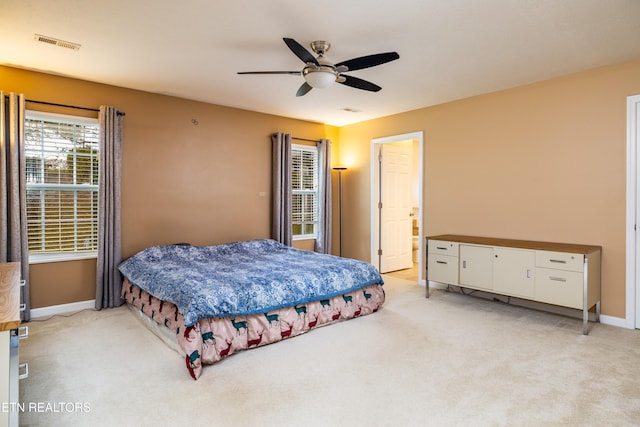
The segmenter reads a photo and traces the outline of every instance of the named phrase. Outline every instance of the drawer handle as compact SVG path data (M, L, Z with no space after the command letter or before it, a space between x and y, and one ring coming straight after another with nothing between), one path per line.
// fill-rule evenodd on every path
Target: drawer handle
M448 248L446 247L441 247L437 246L436 249L441 250L448 250Z
M23 279L24 280L20 280L20 287L24 287L26 285L26 281Z
M26 310L26 304L22 303L21 305L20 303L20 311L23 312Z
M18 328L18 338L21 339L27 338L29 334L28 326L22 326Z
M553 263L560 263L565 264L568 262L564 260L562 260L550 259L549 261Z
M438 260L437 262L436 260L436 263L441 264L446 264L444 265L448 264L447 262Z
M19 364L19 370L18 379L21 380L29 377L29 367L28 363L21 363L23 364ZM21 370L25 371L22 373L20 373Z
M548 278L553 281L566 282L567 280L566 278L551 276Z

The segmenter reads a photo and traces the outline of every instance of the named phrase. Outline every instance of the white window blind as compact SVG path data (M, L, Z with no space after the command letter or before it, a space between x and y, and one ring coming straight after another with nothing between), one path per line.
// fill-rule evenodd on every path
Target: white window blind
M98 200L98 169L99 129L96 119L31 112L27 112L25 122L25 147L27 194L27 217L29 255L48 254L66 254L71 255L93 253L97 252Z
M294 145L292 147L292 235L294 239L309 239L317 237L318 208L318 154L316 146Z

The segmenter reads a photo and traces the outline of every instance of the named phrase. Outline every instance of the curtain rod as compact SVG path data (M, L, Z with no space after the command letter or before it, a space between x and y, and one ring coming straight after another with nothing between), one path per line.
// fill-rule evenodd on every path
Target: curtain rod
M33 100L26 99L26 102L41 104L46 105L62 107L69 108L85 110L90 111L99 112L100 110L99 109L84 107L76 106L65 104L47 102L43 101ZM118 114L123 116L126 114L123 112L118 112Z
M321 141L320 139L315 140L313 139L300 138L296 137L292 137L292 139L297 140L310 142L314 142L317 143Z

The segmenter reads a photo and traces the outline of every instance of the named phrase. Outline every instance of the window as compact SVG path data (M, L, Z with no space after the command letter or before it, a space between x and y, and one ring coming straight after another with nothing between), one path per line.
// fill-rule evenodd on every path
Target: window
M98 167L99 129L97 119L69 116L28 111L25 120L25 148L27 195L27 221L30 262L62 260L93 256L97 255L98 197Z
M318 209L318 152L315 146L294 145L292 147L292 236L294 240L303 239L315 239L317 235Z

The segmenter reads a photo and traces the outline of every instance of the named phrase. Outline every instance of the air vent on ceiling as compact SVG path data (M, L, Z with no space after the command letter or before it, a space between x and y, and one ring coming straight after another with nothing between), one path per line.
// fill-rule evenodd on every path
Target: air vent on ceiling
M78 50L81 46L80 44L71 42L65 41L51 37L38 34L35 34L34 37L35 40L41 42L46 43L57 46L67 48L67 49Z

